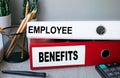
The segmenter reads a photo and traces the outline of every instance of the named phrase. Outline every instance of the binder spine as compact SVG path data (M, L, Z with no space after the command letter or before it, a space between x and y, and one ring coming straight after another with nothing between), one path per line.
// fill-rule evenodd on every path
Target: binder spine
M29 22L27 25L27 37L30 38L43 38L60 39L77 39L94 40L92 39L97 40L120 40L120 30L119 32L120 26L120 21L57 21L51 22L53 21L46 22L42 21L44 22Z
M58 68L63 67L80 66L86 66L95 65L103 63L118 62L120 61L119 55L120 53L119 45L120 47L120 41L115 40L111 40L109 41L84 41L68 42L59 42L43 43L38 44L34 43L31 43L30 46L30 63L31 69L35 69L50 68ZM50 54L51 52L55 52L51 54L57 54L58 51L58 56L54 58L59 58L58 61L54 60L50 61L50 56L51 58ZM69 59L66 59L69 61L65 61L66 56L68 58L69 56L69 54L64 54L65 52L69 52L67 51L72 51L71 53L72 57L71 55L71 60ZM40 61L40 56L42 55L38 54L41 52L41 54L43 53L47 53L45 54L47 55L43 54L44 61ZM77 56L77 59L75 61L73 58L76 58L76 57L74 57L74 51L77 51L76 56ZM64 59L62 62L60 58ZM62 53L60 52L64 52ZM73 56L72 54L73 52ZM46 62L45 60L46 58Z

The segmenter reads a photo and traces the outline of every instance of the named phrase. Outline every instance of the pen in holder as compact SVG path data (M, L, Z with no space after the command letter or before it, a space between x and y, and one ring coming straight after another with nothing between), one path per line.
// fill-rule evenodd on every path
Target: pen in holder
M4 51L6 53L9 46L13 37L16 36L20 36L18 37L20 38L15 41L17 42L15 47L13 48L12 52L8 58L7 59L5 55L5 60L9 62L17 63L22 62L28 59L29 57L27 45L27 41L26 34L25 32L21 33L16 33L16 32L18 28L18 26L10 26L12 27L7 27L3 29L7 32L3 33L2 37L3 36Z

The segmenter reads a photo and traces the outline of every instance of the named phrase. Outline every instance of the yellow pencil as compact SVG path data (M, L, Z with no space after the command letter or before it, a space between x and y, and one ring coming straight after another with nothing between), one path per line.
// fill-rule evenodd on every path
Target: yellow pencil
M21 58L25 57L24 56L24 54L25 48L24 50L25 44L25 33L22 33L22 47L21 52L22 50L21 54ZM25 16L27 16L29 12L29 3L28 0L25 8Z
M26 5L25 12L25 16L27 16L29 12L29 3L28 0Z

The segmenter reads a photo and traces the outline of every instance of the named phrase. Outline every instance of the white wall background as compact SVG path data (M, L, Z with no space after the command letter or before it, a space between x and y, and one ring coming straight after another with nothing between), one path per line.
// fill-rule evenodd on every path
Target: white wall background
M72 20L70 21L75 20L73 21L78 20L120 20L120 0L39 0L39 10L37 14L37 16L38 20L43 21L62 21L67 20L65 21ZM20 20L22 16L22 6L23 0L10 0L11 9L12 17L12 24L14 24L15 25L20 23Z

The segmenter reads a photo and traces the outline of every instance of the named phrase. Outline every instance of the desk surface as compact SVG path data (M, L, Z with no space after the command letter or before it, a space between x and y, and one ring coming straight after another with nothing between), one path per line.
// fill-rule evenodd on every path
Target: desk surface
M32 71L39 72L44 72L48 73L49 76L46 78L102 78L100 76L95 69L95 67L93 66L89 66L83 67L85 66L81 67L76 67L62 68L46 69L38 70L34 70ZM29 60L27 60L27 61L19 63L9 63L2 61L4 62L0 63L0 70L19 70L17 71L22 70L20 71L26 70L26 71L30 70L31 72L30 67ZM0 72L0 78L36 78L34 77L22 76L14 75L4 74Z

